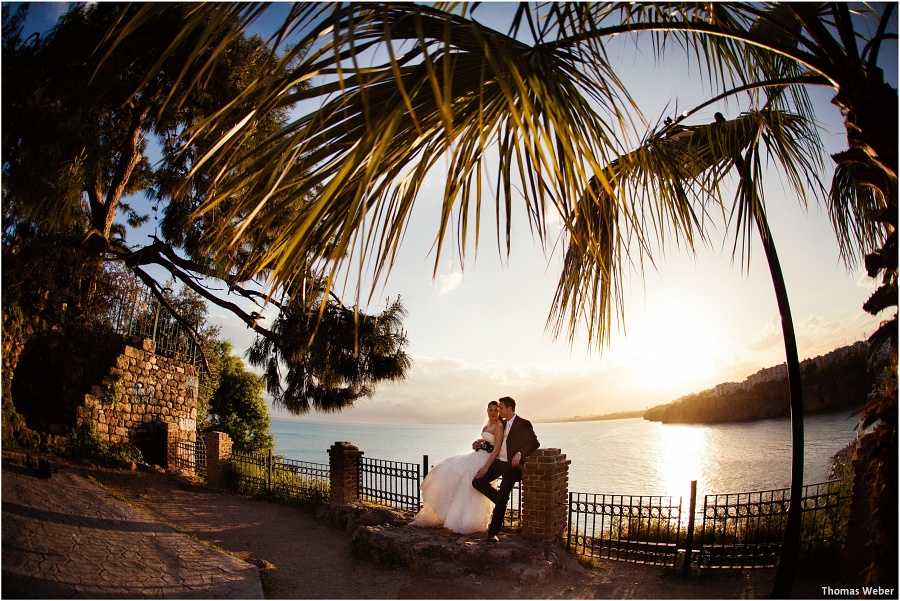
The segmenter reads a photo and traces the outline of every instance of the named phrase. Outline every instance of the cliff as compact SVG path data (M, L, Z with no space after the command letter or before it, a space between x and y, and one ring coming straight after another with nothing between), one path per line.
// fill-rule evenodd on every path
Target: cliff
M789 389L785 369L783 365L758 371L742 383L719 384L716 388L683 397L673 402L648 409L644 414L644 420L668 423L713 423L754 420L789 416ZM805 414L825 413L842 409L854 409L862 406L873 386L873 377L867 368L867 346L864 342L833 351L825 356L803 361L801 365L801 379Z

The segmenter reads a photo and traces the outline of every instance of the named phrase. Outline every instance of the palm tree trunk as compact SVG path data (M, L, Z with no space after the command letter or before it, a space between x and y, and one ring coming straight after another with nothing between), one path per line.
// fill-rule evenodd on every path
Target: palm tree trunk
M796 570L800 547L804 454L804 424L800 367L796 341L786 286L774 244L764 211L759 206L756 221L769 266L781 319L790 392L790 410L792 437L792 454L790 499L784 541L771 595L772 598L790 598Z
M735 167L741 176L741 185L747 186L748 196L752 201L752 212L767 259L781 319L790 395L790 411L792 438L792 453L790 499L784 538L778 567L771 594L771 598L789 598L793 587L800 547L804 454L804 423L801 380L797 345L786 286L775 246L764 209L753 186L749 168L751 152L748 150L746 159L739 154L735 158ZM716 114L716 121L725 120L721 114Z

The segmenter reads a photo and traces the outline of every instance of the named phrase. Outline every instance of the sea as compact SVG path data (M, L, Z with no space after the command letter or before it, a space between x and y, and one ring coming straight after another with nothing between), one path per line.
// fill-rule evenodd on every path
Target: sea
M689 499L691 481L697 480L698 499L707 494L723 494L788 488L791 481L791 424L788 417L750 422L703 425L664 424L633 418L615 420L541 423L535 421L534 428L543 448L559 448L570 460L569 491L596 494L681 496ZM368 458L428 465L429 469L447 457L471 452L471 442L480 436L481 424L372 424L313 421L290 417L273 417L271 431L275 438L275 454L299 461L329 463L327 449L338 440L355 444ZM857 437L858 417L843 412L807 416L804 421L804 485L828 480L833 456Z

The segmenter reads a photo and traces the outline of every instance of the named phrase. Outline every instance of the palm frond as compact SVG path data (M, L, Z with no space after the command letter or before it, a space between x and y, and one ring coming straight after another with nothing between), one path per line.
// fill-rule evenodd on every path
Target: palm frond
M334 249L327 258L336 273L340 264L359 258L373 258L377 274L388 273L414 204L426 179L442 159L451 166L443 192L441 217L435 238L435 265L439 263L453 215L458 215L457 244L464 254L470 214L480 215L488 160L494 156L500 161L495 185L498 232L508 251L512 202L521 193L532 228L541 239L546 236L546 212L550 206L565 218L588 181L599 173L605 157L621 151L618 134L598 114L590 101L603 97L606 107L625 118L614 93L588 81L561 54L533 48L472 21L420 6L368 5L336 12L326 38L280 85L284 91L313 72L327 79L291 96L291 101L319 102L321 106L294 121L271 142L271 151L250 157L246 173L260 183L261 191L248 197L232 216L246 223L277 212L277 206L260 210L277 196L318 191L289 233L276 242L267 263L251 267L259 271L269 266L281 283L292 278L292 265L332 240ZM390 49L385 59L371 56L369 66L362 66L360 48L368 52L377 46ZM225 173L218 183L218 198L232 193ZM224 141L219 150L238 146L240 136ZM215 197L202 210L213 209L219 203Z
M249 84L240 100L200 125L195 135L218 136L217 145L201 161L220 166L203 211L226 211L223 201L249 189L240 203L228 205L226 219L234 225L224 251L250 229L264 232L294 194L311 198L273 240L268 253L246 267L248 274L269 273L274 285L290 286L315 256L331 285L347 265L372 265L376 282L387 276L427 179L448 164L434 240L436 268L452 235L463 258L471 237L478 246L485 195L493 194L499 252L509 251L512 212L522 209L535 236L547 241L549 213L556 212L564 225L562 239L570 250L550 319L557 331L582 319L588 319L590 336L604 339L612 310L622 311L616 281L623 266L653 263L653 248L672 242L690 247L703 238L707 208L720 205L719 187L739 163L748 169L728 213L739 245L748 261L752 226L765 210L759 183L766 161L778 162L790 187L804 203L808 187L818 197L821 162L807 87L822 84L840 87L839 57L847 55L844 15L834 4L630 3L558 3L517 10L506 36L480 23L454 3L431 6L385 3L296 5L274 38L280 41L299 33L306 56L289 50L272 63L275 77ZM687 127L678 122L650 133L636 152L624 147L641 116L606 56L605 40L612 35L643 32L651 36L658 57L675 44L694 58L714 89L715 101L739 94L750 99L751 111L723 124ZM255 108L244 116L299 104L306 111L259 146L244 146L248 135L234 109L247 103ZM835 227L852 223L840 215ZM235 15L255 15L247 6Z
M623 268L631 266L641 269L645 262L654 263L654 256L668 244L683 245L690 251L709 234L706 222L710 208L725 212L720 195L727 179L734 179L735 168L744 169L743 151L750 149L750 161L727 216L735 229L735 254L740 246L745 261L749 262L750 241L756 233L757 219L764 219L761 181L765 164L760 151L783 166L788 182L804 200L807 188L822 190L817 178L823 167L812 125L800 116L767 110L747 113L733 120L697 126L665 125L647 137L640 147L608 164L604 180L594 180L579 202L575 219L567 224L565 252L562 271L547 324L556 337L565 331L570 341L582 326L590 342L605 343L614 315L621 319L624 314L622 291L618 288Z

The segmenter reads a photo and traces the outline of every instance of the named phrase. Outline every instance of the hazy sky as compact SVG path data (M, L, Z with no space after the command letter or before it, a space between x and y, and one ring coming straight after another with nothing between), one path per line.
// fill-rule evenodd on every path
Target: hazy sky
M734 233L720 224L709 245L692 256L683 249L671 248L642 274L630 273L626 283L625 321L606 349L590 348L585 339L555 341L544 327L560 272L561 252L544 251L530 233L520 207L514 222L511 254L499 254L491 198L487 201L477 257L470 247L462 266L452 248L445 249L435 279L432 245L436 231L442 182L438 173L423 194L395 270L370 310L384 307L384 298L400 295L409 313L406 323L414 365L406 382L381 386L374 397L339 415L310 415L307 419L385 422L480 422L486 402L508 394L517 399L522 414L539 420L646 408L728 381L740 381L757 370L785 361L780 321L770 275L758 240L752 240L750 272L742 271L740 255L732 257ZM770 178L765 189L769 219L786 279L801 360L868 337L880 321L865 314L860 307L876 287L859 266L849 271L841 261L825 208L814 203L805 209L777 178ZM694 106L704 87L699 78L691 78L681 57L671 57L660 67L638 46L625 42L617 50L626 82L650 122ZM829 104L833 90L813 90L823 127L822 136L830 153L846 147L840 112ZM716 109L733 118L746 106L733 102L698 115L691 123L710 122ZM507 6L488 3L490 17L502 15ZM831 162L826 156L826 184L831 180ZM241 325L228 330L237 341ZM896 61L890 75L896 86Z
M560 251L544 250L531 236L520 205L513 221L512 250L508 258L498 252L491 198L486 200L480 248L468 247L464 266L452 247L445 248L435 279L432 242L436 233L442 176L437 172L421 197L392 275L380 289L368 311L380 311L387 297L401 296L409 315L405 322L414 364L405 382L380 386L375 396L342 413L305 417L331 421L480 423L486 403L506 394L517 399L520 413L534 420L647 408L728 381L739 381L756 371L785 361L779 318L770 276L758 241L754 238L749 272L742 271L740 255L732 260L734 234L721 225L711 236L711 244L691 256L683 249L671 248L642 274L630 273L625 283L625 321L606 349L589 348L584 339L554 341L544 327L560 271ZM805 210L777 179L771 178L766 187L767 210L789 292L801 360L868 337L880 321L863 313L861 306L876 286L858 267L849 272L840 260L825 208L812 204ZM688 76L686 65L675 55L660 67L640 48L625 42L617 50L627 84L650 122L693 106L703 96L701 80ZM828 104L832 90L814 91L829 153L846 147L840 113ZM212 307L211 317L242 352L253 339L241 321ZM716 109L734 118L746 105L734 104L712 108L689 123L709 122ZM56 17L58 4L36 4L34 19ZM487 4L483 14L501 19L510 6ZM896 56L887 77L896 86Z

